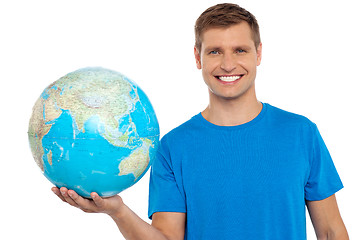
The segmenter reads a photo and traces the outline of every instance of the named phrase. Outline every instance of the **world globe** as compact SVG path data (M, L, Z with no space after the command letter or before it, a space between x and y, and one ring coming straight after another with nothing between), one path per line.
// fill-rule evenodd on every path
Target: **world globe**
M90 197L90 192L96 192L103 197L107 197L115 195L135 184L142 178L152 163L159 143L159 127L155 112L148 98L135 82L118 72L98 67L89 67L72 72L54 82L44 90L34 105L29 124L28 135L31 151L35 161L47 179L58 187L65 187L73 190L83 197Z

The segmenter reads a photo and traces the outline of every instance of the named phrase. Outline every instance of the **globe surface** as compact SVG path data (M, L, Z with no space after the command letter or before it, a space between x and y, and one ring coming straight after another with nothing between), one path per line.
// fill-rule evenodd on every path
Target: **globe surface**
M146 173L154 158L159 141L159 125L153 107L144 92L132 81L120 73L110 70L98 67L96 68L83 68L68 74L53 83L45 89L33 107L33 112L30 120L28 134L31 151L36 162L45 176L57 187L66 187L74 190L83 197L90 197L90 192L95 192L104 197L112 196L135 184Z

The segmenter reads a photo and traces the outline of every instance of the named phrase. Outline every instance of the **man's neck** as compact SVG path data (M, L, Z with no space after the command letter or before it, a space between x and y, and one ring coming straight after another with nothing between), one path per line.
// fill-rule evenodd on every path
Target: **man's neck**
M242 99L243 98L233 100L219 99L215 100L210 97L210 102L207 108L202 112L202 116L208 121L216 125L223 126L234 126L243 124L248 122L254 119L261 112L262 108L262 103L258 101L256 97L252 97L254 98Z

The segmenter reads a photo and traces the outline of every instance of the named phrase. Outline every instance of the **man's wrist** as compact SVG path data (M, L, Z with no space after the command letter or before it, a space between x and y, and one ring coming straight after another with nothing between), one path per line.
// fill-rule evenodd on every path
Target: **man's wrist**
M129 208L124 204L122 204L117 210L111 213L108 213L108 215L114 220L118 220L116 221L120 220L120 221L126 218L127 214L127 213L129 210Z

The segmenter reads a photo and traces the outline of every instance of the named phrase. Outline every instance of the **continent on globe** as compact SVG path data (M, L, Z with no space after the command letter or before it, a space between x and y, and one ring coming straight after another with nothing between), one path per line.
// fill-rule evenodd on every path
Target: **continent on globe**
M104 197L112 196L135 184L146 173L153 161L159 142L159 125L153 108L148 98L137 84L118 72L98 67L89 67L72 72L59 79L46 88L34 105L29 124L28 134L31 151L36 162L45 176L58 187L66 187L85 197L90 197L90 192L95 192Z

